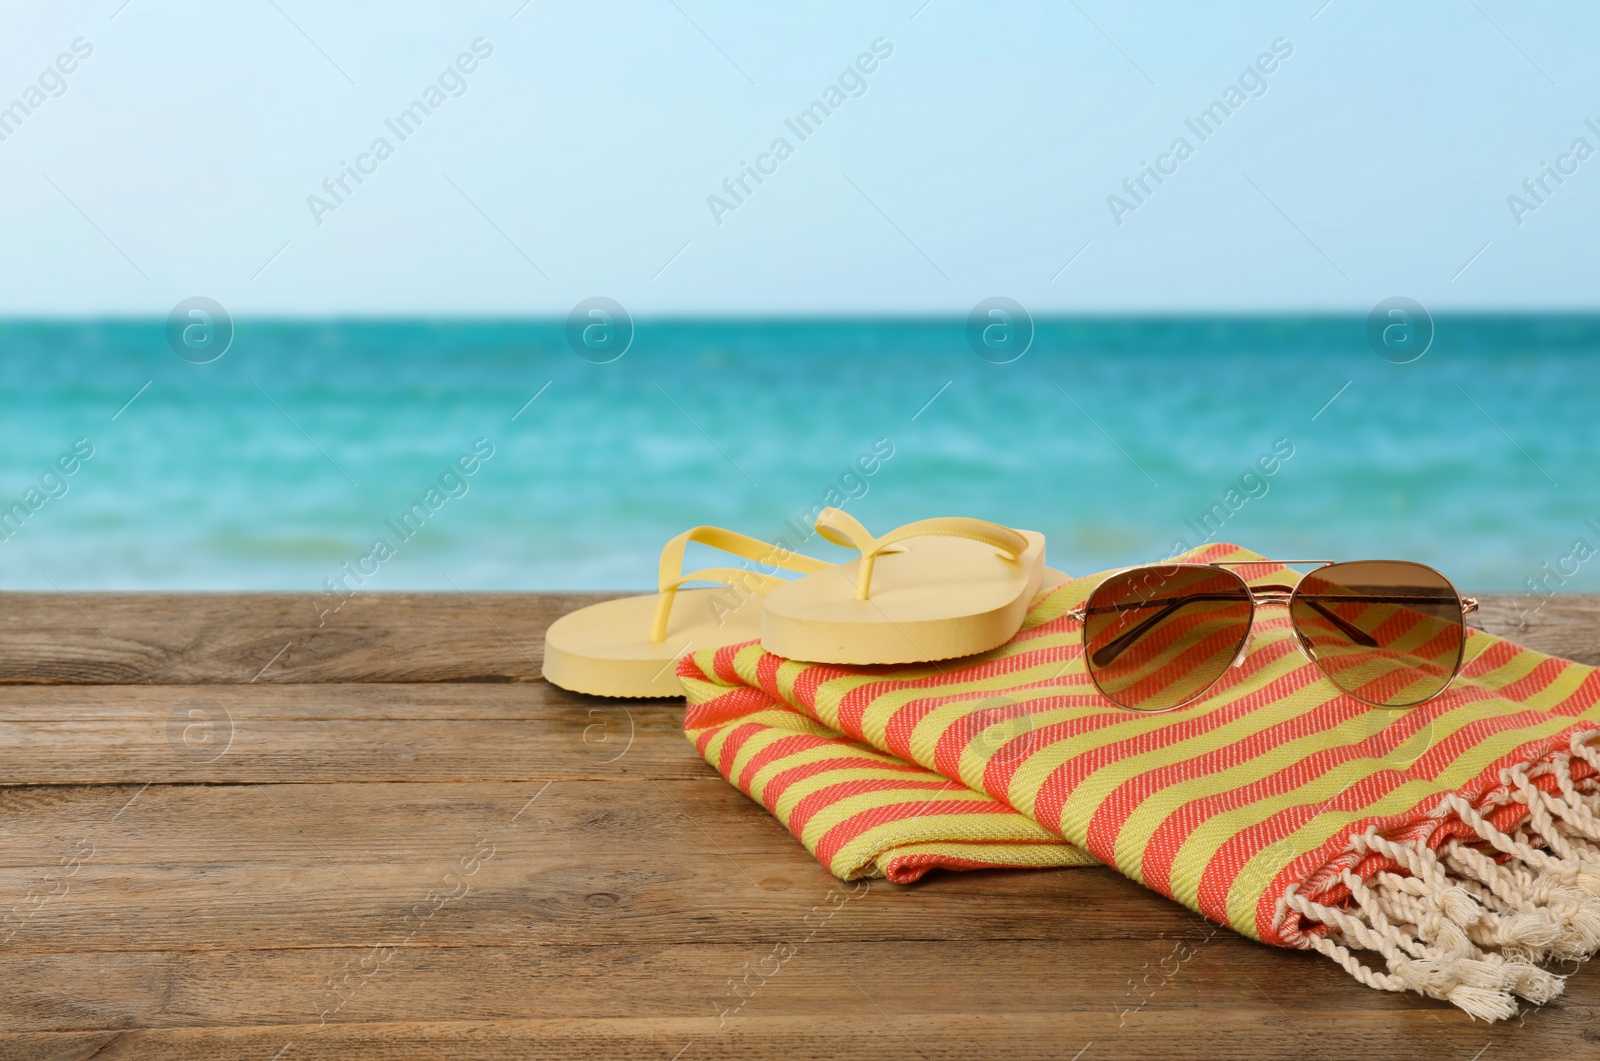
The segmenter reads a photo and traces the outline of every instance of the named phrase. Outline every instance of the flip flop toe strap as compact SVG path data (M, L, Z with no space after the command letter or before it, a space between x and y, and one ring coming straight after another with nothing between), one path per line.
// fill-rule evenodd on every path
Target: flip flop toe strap
M713 526L698 526L675 536L662 550L658 570L658 600L649 637L651 643L665 640L669 616L679 587L691 582L710 581L737 589L745 589L761 597L785 581L747 568L709 567L682 574L683 558L687 545L692 542L706 545L778 570L807 574L822 570L831 565L740 533Z
M881 552L893 552L895 543L917 536L945 536L972 540L993 546L1011 561L1017 560L1028 547L1028 540L1016 531L988 521L965 517L937 517L908 523L880 537L875 537L853 516L837 508L824 508L814 524L820 535L835 544L858 549L862 555L856 590L856 600L867 600L875 559Z

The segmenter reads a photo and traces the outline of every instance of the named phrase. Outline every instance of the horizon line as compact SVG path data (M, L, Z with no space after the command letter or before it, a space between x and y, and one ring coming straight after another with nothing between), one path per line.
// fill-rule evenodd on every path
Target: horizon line
M1161 310L1157 311L1053 311L1028 314L1036 322L1185 322L1189 321L1290 322L1363 320L1368 310L1240 310L1218 311ZM704 323L962 322L967 316L957 311L920 312L776 311L761 313L684 312L630 314L635 321ZM565 324L565 314L443 311L436 313L301 313L273 311L235 315L234 320L274 323L515 322ZM1592 308L1529 309L1525 308L1443 309L1428 312L1435 320L1600 320L1600 307ZM101 324L165 322L160 314L0 314L0 324Z

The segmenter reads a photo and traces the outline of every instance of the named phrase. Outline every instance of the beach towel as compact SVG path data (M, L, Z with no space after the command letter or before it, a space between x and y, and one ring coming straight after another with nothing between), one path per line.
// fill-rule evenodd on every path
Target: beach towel
M1323 953L1367 986L1445 999L1479 1019L1515 1016L1519 997L1539 1004L1560 994L1564 979L1541 964L1586 957L1600 947L1600 679L1595 668L1541 654L1481 631L1469 630L1463 671L1440 697L1411 709L1372 708L1342 693L1300 652L1285 609L1258 610L1254 641L1241 662L1197 702L1164 714L1119 709L1094 689L1081 658L1081 625L1067 616L1105 576L1073 579L1037 597L1013 640L982 656L914 666L848 667L785 661L754 642L686 655L678 672L687 694L686 735L711 767L778 818L835 876L909 883L935 869L1109 867L1253 940ZM1260 560L1239 546L1213 544L1173 558L1185 562ZM1266 563L1238 569L1247 581L1292 582L1298 573Z

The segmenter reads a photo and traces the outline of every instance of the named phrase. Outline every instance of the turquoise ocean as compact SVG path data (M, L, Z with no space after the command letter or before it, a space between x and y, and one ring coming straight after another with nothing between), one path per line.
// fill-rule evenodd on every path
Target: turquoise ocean
M573 352L561 320L242 320L221 359L194 365L172 352L161 320L0 322L0 504L11 514L0 533L0 588L322 590L330 578L370 591L652 587L660 545L684 527L710 522L799 546L814 507L838 502L876 530L930 515L967 514L1045 532L1051 564L1077 574L1166 556L1178 547L1221 538L1276 556L1410 558L1438 566L1467 591L1521 591L1532 578L1560 590L1600 591L1600 564L1576 544L1600 545L1600 317L1441 317L1431 348L1416 362L1395 365L1368 346L1361 317L1044 319L1024 356L995 365L969 347L963 319L641 320L624 356L598 365ZM844 555L814 538L802 544L820 555Z

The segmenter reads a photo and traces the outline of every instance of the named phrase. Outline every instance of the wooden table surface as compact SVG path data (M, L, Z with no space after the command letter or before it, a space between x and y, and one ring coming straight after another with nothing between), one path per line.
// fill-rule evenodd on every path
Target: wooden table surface
M1325 959L1249 942L1105 869L934 874L915 886L837 883L775 821L712 772L681 735L681 702L611 702L565 693L538 679L542 632L551 618L595 596L479 594L359 596L321 626L311 597L282 595L8 594L0 638L0 854L0 1060L168 1058L274 1061L367 1058L918 1058L1423 1058L1450 1061L1600 1057L1600 970L1579 970L1563 999L1496 1026L1474 1023L1450 1005L1363 988ZM1488 601L1480 621L1531 646L1600 664L1600 599L1550 600L1518 629L1517 601Z

